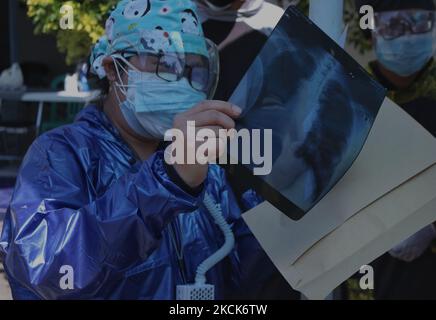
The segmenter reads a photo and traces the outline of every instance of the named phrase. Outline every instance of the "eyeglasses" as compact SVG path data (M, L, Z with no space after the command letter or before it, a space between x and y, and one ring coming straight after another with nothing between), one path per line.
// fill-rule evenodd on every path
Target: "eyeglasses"
M144 53L138 54L133 51L123 51L120 55L127 59L133 56L137 56L137 61L136 66L138 70L144 72L155 73L158 78L170 82L178 81L185 77L193 88L198 91L207 92L211 81L210 80L209 60L204 56L192 54L181 55L176 53L161 53L157 54L149 53Z
M435 16L435 11L415 10L405 10L403 11L395 11L376 13L375 18L376 28L375 32L380 35L386 40L392 40L398 38L407 34L408 32L412 34L423 34L433 31Z
M198 91L206 91L209 81L209 63L206 57L198 55L186 55L184 62L179 60L178 57L173 55L159 54L156 58L157 60L155 72L158 77L169 82L178 81L184 77L188 80L191 86Z

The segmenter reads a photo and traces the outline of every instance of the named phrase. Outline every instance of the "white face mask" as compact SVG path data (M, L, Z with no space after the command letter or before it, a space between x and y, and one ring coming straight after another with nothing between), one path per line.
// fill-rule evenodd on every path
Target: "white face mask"
M122 103L117 95L121 109L126 120L131 128L137 133L147 138L162 139L166 131L172 128L174 117L178 114L187 111L195 105L206 99L206 94L197 90L193 89L188 80L184 77L178 81L169 82L158 77L154 73L142 72L138 70L128 62L124 61L130 68L130 70L124 70L128 75L128 85L123 85L118 70L119 64L115 59L115 64L118 76L119 82L117 86L126 98Z

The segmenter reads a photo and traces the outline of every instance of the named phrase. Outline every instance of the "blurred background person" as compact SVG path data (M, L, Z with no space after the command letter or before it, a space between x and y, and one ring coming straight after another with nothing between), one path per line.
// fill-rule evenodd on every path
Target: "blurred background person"
M240 81L257 55L270 34L284 13L283 9L273 4L263 0L196 0L205 36L218 45L220 57L220 78L215 96L215 99L226 100L229 98Z
M388 95L392 99L432 134L436 137L436 66L433 58L435 43L435 6L433 0L375 0L371 1L359 0L355 2L358 9L363 5L370 5L374 8L375 16L375 28L372 32L372 36L376 59L369 64L370 71L379 82L389 90ZM430 225L415 234L392 249L373 263L375 279L375 299L436 299L436 250L431 244L436 237L435 227Z

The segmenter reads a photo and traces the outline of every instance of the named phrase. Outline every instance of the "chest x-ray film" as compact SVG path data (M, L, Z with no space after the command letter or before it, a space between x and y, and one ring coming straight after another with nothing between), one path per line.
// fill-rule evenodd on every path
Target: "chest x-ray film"
M293 220L299 220L324 197L343 176L356 159L363 147L385 97L385 89L373 80L348 54L317 27L297 9L289 7L229 100L243 109L242 117L237 121L237 129L272 129L272 138L270 142L266 139L261 139L261 151L264 155L271 146L272 156L272 165L270 174L254 176L252 171L258 165L252 162L230 167L229 174L239 175L237 181L254 187L261 196ZM242 158L242 148L238 148L238 159Z

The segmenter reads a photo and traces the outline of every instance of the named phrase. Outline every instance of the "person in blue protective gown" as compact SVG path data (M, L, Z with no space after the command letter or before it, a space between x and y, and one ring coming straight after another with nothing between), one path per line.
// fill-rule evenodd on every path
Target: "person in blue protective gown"
M169 165L165 160L162 142L165 131L173 127L185 131L187 121L195 120L197 127L232 129L240 110L226 102L208 100L216 86L216 60L214 46L205 39L193 5L187 0L131 0L119 2L107 21L105 34L96 45L91 56L93 72L109 84L108 91L99 103L88 106L79 114L73 124L58 128L39 137L30 147L23 161L2 232L0 247L14 299L175 299L177 285L193 283L198 266L224 244L224 236L204 204L206 195L219 206L234 235L235 245L226 258L206 272L207 282L215 286L215 298L257 298L275 269L241 218L241 212L257 204L260 199L252 192L248 192L237 202L222 169L215 165Z

